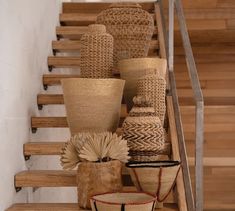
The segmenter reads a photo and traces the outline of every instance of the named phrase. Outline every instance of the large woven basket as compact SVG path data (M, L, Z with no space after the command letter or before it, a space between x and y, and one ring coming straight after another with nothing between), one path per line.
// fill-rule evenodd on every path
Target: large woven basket
M84 34L81 38L81 66L80 64L81 72L81 76L85 78L111 78L112 76L113 60L113 38L110 34L106 33L106 29L104 25L98 24L93 24L88 26L88 32Z
M131 160L138 161L146 161L157 159L158 155L163 154L166 150L166 145L164 137L164 130L161 123L159 118L156 116L146 116L142 117L128 116L125 120L122 127L123 133L123 139L127 140L128 146L130 150L129 153L131 157Z
M115 132L118 126L120 117L121 103L125 81L118 79L92 79L79 78L75 79L63 79L62 84L64 95L64 100L66 108L67 114L67 119L70 130L72 135L81 132L99 132L108 131Z
M119 193L108 193L104 194L96 195L91 198L91 203L92 211L154 211L155 204L156 200L155 196L148 193L140 192L121 192Z
M149 98L155 110L156 114L160 119L162 123L163 126L165 117L166 109L165 97L166 89L166 83L165 79L160 76L156 74L151 74L153 75L148 75L138 80L137 85L137 94L141 96L145 96Z
M90 200L91 196L108 192L116 192L121 191L122 187L122 179L121 174L122 164L119 160L116 160L112 161L99 163L87 162L82 162L78 167L77 174L78 196L78 202L80 207L83 208L90 208Z
M103 11L98 15L97 19L97 23L102 24L106 26L108 32L113 36L114 40L114 64L116 67L118 60L126 58L135 58L146 57L148 53L149 48L154 29L154 22L153 18L147 11L143 10L139 4L133 3L114 3L107 9Z
M154 161L152 162L134 162L126 164L126 166L128 169L130 173L132 180L136 187L139 191L145 191L153 194L157 196L157 200L158 202L162 202L166 199L173 187L179 171L180 169L180 163L177 161Z

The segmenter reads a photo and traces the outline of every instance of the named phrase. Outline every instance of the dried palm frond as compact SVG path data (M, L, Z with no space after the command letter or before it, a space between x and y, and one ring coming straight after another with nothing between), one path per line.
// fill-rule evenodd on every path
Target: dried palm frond
M80 151L79 157L85 159L85 160L94 162L98 161L100 162L112 160L119 160L123 162L127 162L129 158L128 153L129 149L127 145L127 141L122 139L122 138L117 136L117 134L113 134L110 132L104 132L102 133L94 133L90 136L91 138L85 143Z

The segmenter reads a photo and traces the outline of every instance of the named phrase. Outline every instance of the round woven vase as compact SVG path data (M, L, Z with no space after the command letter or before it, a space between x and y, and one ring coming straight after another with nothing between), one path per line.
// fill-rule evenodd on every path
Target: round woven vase
M123 92L125 81L118 79L100 79L75 78L71 79L65 79L61 80L63 89L65 106L66 107L67 117L68 124L72 135L81 132L102 132L106 131L115 132L118 126L120 117L121 104Z
M114 66L116 66L119 60L125 58L135 58L146 57L148 53L151 39L153 34L154 28L154 22L153 18L147 11L143 10L139 4L133 3L114 3L107 9L103 11L98 15L97 19L97 23L105 25L108 33L112 35L114 39Z
M134 184L139 191L145 191L153 194L157 196L157 200L158 202L162 202L166 199L173 187L175 183L178 173L180 169L180 162L176 161L155 161L151 162L132 162L125 164L128 169Z
M106 29L104 25L98 24L93 24L88 26L88 32L82 35L81 40L81 51L80 49L81 55L81 66L80 64L81 72L81 76L85 78L111 78L112 76L113 60L113 37L109 34L106 31Z
M90 200L91 196L108 192L117 192L122 190L122 178L121 176L122 164L119 160L116 160L112 161L99 163L87 162L81 162L78 167L77 174L78 197L78 202L80 207L83 208L90 208Z

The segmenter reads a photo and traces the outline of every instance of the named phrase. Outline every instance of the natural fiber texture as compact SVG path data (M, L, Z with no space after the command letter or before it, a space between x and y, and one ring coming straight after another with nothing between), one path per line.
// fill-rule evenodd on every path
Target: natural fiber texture
M98 15L97 19L97 23L102 24L106 26L108 32L113 36L114 40L114 66L116 66L118 61L125 58L133 58L146 57L148 53L149 48L154 29L154 21L152 16L146 11L141 8L141 6L135 3L116 3L111 5L111 7L103 11Z
M81 76L85 78L111 78L112 76L113 60L113 38L110 34L106 33L106 29L104 25L97 24L93 24L88 26L88 32L84 34L81 38L81 66L80 64L81 72Z
M157 155L162 154L166 149L166 147L164 137L164 131L159 118L155 116L136 117L132 117L128 116L125 120L123 124L123 137L126 141L127 140L130 151L131 160L134 160L135 156L148 156L150 160L155 159ZM149 150L151 153L151 155L148 154Z
M74 79L63 79L62 84L64 95L64 100L66 108L67 114L67 119L71 134L75 134L79 132L102 132L106 131L115 132L118 126L119 121L120 117L121 103L124 85L125 81L118 79L93 79L78 78Z
M109 192L116 192L121 191L122 187L122 180L121 175L122 163L119 161L115 160L115 161L104 162L100 163L86 162L82 162L78 167L77 175L78 195L78 202L80 207L83 208L90 208L90 197L96 194L99 194Z
M119 193L112 193L100 194L92 197L91 199L91 203L92 211L143 211L151 211L155 204L155 200L156 200L155 196L153 196L147 193L131 192L123 192Z
M130 173L132 180L136 187L139 191L145 191L156 195L157 197L157 201L160 202L164 201L169 194L174 184L180 168L180 163L177 161L156 161L154 162L139 162L126 164L127 167Z
M140 95L149 97L149 98L151 101L151 103L155 110L156 114L160 119L163 126L165 115L166 110L165 97L166 87L166 83L165 79L161 77L156 74L151 74L153 75L148 75L138 80L137 85L137 94Z

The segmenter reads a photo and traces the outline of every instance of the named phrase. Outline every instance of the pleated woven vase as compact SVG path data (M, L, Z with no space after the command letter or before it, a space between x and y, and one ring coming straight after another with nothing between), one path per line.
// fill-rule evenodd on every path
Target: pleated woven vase
M158 202L162 202L166 199L173 187L175 183L178 173L180 169L180 163L177 161L155 161L151 162L132 162L125 164L128 169L134 184L139 191L145 191L153 194L157 196L157 200Z
M139 4L133 3L114 3L107 9L103 11L98 15L97 19L97 23L105 25L108 33L112 35L114 39L114 66L116 66L118 61L125 58L137 58L146 57L148 53L152 36L154 29L154 22L153 18L147 11L143 10Z
M113 60L113 37L109 34L106 32L106 28L104 25L98 24L93 24L88 26L88 32L82 35L80 42L81 42L81 51L80 49L81 57L81 66L80 64L81 72L81 76L85 78L111 78L112 76Z
M123 92L125 81L118 79L100 79L75 78L71 79L62 79L62 84L64 95L64 99L67 115L67 119L70 130L72 135L81 132L102 132L106 131L115 132L118 126L120 117L121 104Z
M98 163L90 162L81 162L78 167L77 174L78 197L78 203L81 208L90 208L90 199L93 195L98 194L100 194L110 192L117 192L122 190L122 179L121 174L122 164L121 162L117 160L113 160L113 161Z
M91 198L91 203L92 211L154 211L155 204L156 202L156 198L155 196L148 193L140 192L121 192L119 193L109 193L96 195Z

